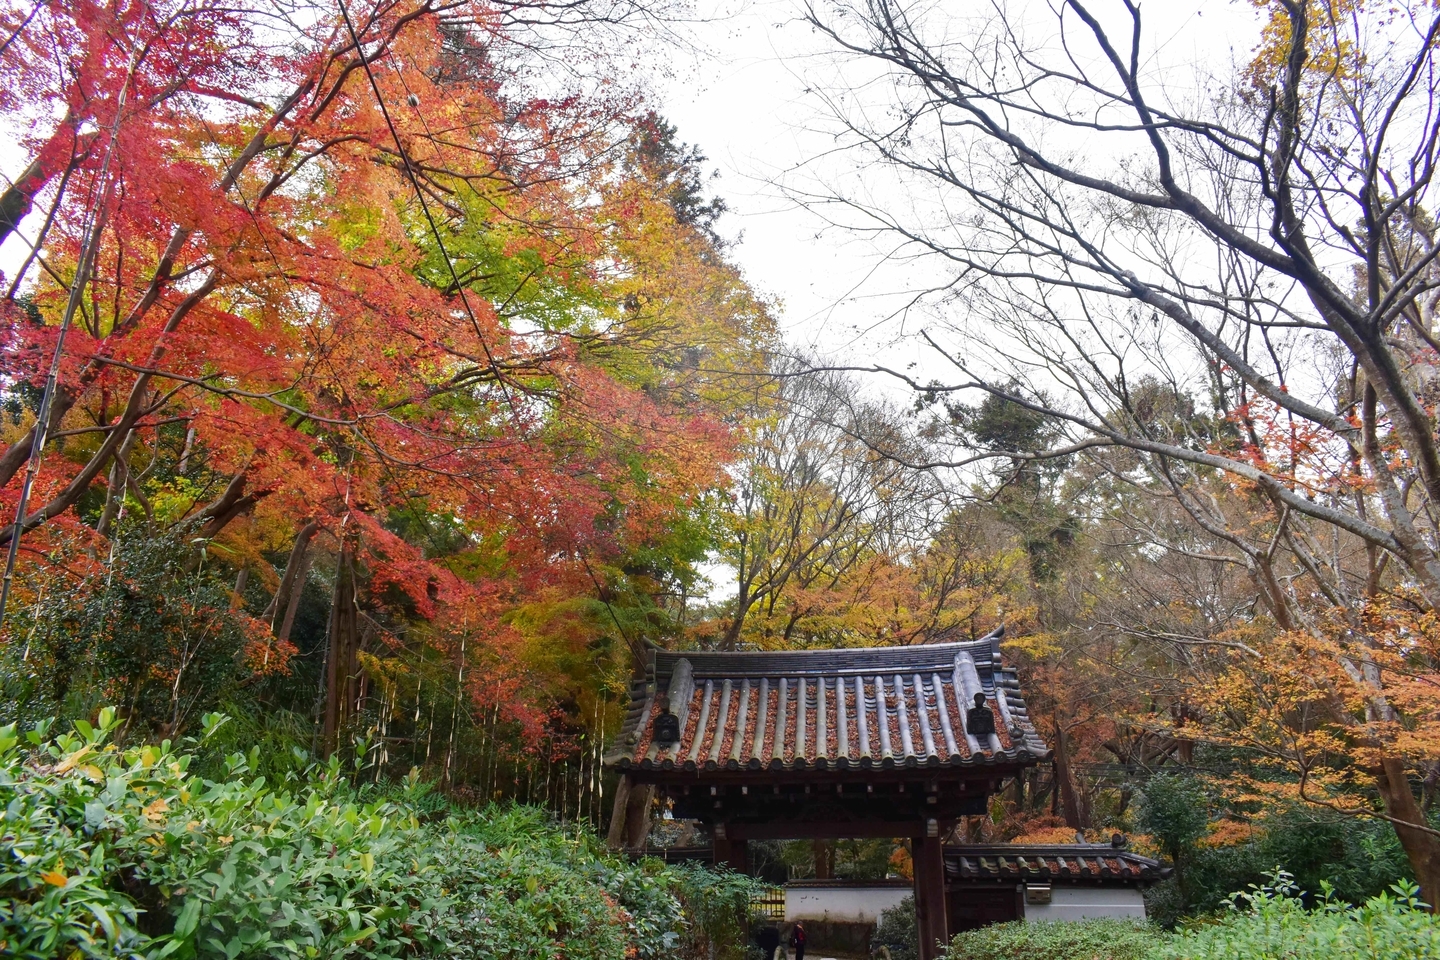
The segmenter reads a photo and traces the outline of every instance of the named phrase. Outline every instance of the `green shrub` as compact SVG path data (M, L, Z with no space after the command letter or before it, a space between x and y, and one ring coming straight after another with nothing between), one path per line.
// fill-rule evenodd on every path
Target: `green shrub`
M892 960L918 960L918 939L916 906L913 896L907 896L895 906L881 912L872 941L872 953L883 947L887 949Z
M12 725L0 729L0 955L21 957L226 958L393 958L425 956L587 960L672 957L701 930L721 931L718 907L741 896L736 878L611 857L588 832L562 831L539 811L515 807L439 813L426 787L413 777L399 788L358 790L346 780L338 757L274 785L253 773L259 750L226 758L224 777L209 781L190 773L191 755L176 753L170 743L121 750L106 740L117 722L107 709L97 730L78 722L75 733L52 737L43 723L21 743ZM212 714L203 723L212 735L223 721ZM683 904L706 905L690 922Z
M673 882L671 889L691 922L681 938L681 955L726 960L738 960L748 955L750 901L758 889L756 880L724 868L718 870L692 863L679 863L667 868Z
M1223 910L1226 900L1236 891L1263 884L1278 863L1294 874L1294 882L1307 906L1317 903L1324 883L1331 883L1335 897L1357 905L1414 875L1392 827L1383 820L1365 820L1301 806L1278 805L1251 816L1258 829L1251 840L1231 845L1205 846L1190 840L1178 847L1176 862L1182 869L1178 875L1145 891L1148 917L1165 927L1174 927L1181 919ZM1173 827L1178 815L1166 818ZM1183 808L1171 812L1183 815Z
M1197 924L1181 934L1168 934L1147 924L1115 920L1091 920L1075 922L1016 922L999 924L955 936L947 955L955 960L1440 960L1440 920L1418 900L1418 889L1409 882L1398 882L1391 893L1377 895L1358 907L1339 900L1327 886L1316 910L1307 910L1290 874L1277 870L1268 884L1252 886L1250 892L1229 898L1230 913L1219 920Z
M1231 898L1232 913L1217 922L1199 926L1172 940L1155 954L1157 960L1435 960L1440 957L1440 919L1427 911L1418 899L1418 889L1410 882L1396 883L1392 894L1383 893L1356 907L1333 898L1329 889L1323 893L1318 909L1307 911L1289 874L1278 870L1270 883Z
M1142 922L1113 919L1094 919L1081 921L1006 922L959 934L952 940L947 956L959 960L1143 960L1154 955L1158 939L1165 935L1153 927Z

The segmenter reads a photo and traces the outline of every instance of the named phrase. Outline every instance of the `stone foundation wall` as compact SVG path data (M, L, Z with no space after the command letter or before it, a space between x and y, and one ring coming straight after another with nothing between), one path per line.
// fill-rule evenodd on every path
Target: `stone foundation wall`
M859 922L819 920L805 920L804 925L808 935L807 955L819 955L823 952L831 952L861 956L869 955L870 943L875 930L875 924Z

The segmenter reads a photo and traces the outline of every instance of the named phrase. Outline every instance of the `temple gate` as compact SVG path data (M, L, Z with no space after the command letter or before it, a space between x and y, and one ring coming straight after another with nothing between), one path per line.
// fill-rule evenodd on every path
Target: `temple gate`
M745 872L749 841L776 839L910 838L922 960L933 960L950 935L942 841L959 817L986 813L988 798L1006 779L1050 756L1031 723L1014 669L1003 665L1000 650L1003 628L975 641L895 647L761 652L652 652L645 679L632 685L632 703L620 738L603 762L621 775L609 832L612 845L643 846L651 801L657 796L672 803L675 817L703 821L714 839L714 859Z

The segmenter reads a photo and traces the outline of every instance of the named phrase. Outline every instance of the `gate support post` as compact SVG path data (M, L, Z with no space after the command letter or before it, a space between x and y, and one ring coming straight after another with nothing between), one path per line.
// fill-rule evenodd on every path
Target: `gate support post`
M726 823L716 823L713 829L713 862L716 866L725 865L737 872L748 875L749 871L748 844L746 839L728 836Z
M948 924L946 912L945 881L942 844L936 820L927 820L924 835L912 839L912 855L920 960L937 960L948 943Z

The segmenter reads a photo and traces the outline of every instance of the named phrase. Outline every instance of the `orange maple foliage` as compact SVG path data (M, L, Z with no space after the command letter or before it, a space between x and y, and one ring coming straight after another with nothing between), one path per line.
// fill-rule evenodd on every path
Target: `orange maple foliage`
M161 528L192 530L273 587L278 577L261 558L313 522L326 549L354 550L367 611L377 616L371 650L399 644L391 625L409 617L432 623L422 635L442 653L475 658L466 686L479 708L499 703L533 738L547 712L524 665L524 636L505 617L537 595L606 593L610 563L657 538L722 480L731 440L704 378L666 353L706 344L734 367L769 333L768 315L728 266L703 262L698 234L661 201L662 188L625 161L625 146L643 120L640 101L613 84L546 95L525 83L519 57L536 17L564 20L572 5L517 11L501 2L406 2L311 8L296 22L222 4L42 2L28 19L7 12L4 26L15 35L0 59L0 111L31 131L22 142L34 162L0 205L7 212L42 214L36 253L4 301L4 376L12 391L41 391L82 259L95 261L62 353L49 449L29 503L25 562L102 556L117 502ZM0 471L0 513L14 515L34 425L33 405L6 431ZM239 659L258 675L286 670L295 648L258 619ZM462 546L439 557L404 532L399 517L416 514L452 529ZM99 522L85 497L103 492Z

